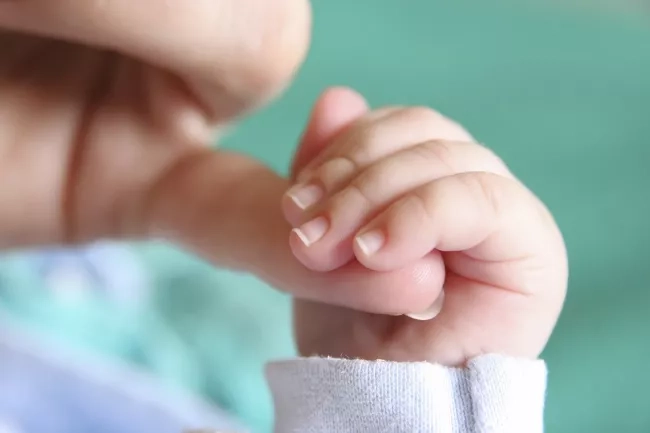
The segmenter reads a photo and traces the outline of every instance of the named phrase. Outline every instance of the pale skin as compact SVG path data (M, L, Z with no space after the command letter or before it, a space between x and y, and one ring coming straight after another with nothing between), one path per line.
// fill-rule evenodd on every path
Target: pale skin
M460 209L455 201L432 199L454 188L462 192L462 175L447 184L422 163L408 170L408 149L422 143L422 162L426 161L424 143L446 139L450 161L457 147L486 172L504 168L492 159L475 156L468 134L427 110L401 110L373 120L361 98L347 89L333 89L321 97L296 159L296 174L311 160L310 170L338 155L351 158L353 149L365 148L366 164L355 167L349 178L380 176L387 170L398 180L386 194L367 190L377 202L350 202L355 214L342 214L323 239L307 248L292 229L317 210L291 209L286 195L290 182L245 155L207 149L214 133L278 94L289 82L305 56L309 42L310 14L307 0L116 1L32 0L1 0L0 11L0 249L53 244L86 242L104 238L133 239L164 238L205 257L217 265L251 272L299 299L296 310L299 345L303 353L406 359L425 359L453 364L480 351L495 350L534 357L544 344L560 309L566 281L565 257L560 234L542 205L518 183L498 171L474 184L497 185L505 214L493 212L487 223L462 217L491 209L477 197L467 195ZM378 228L387 242L372 255L350 241L353 233ZM417 322L399 315L424 311L437 300L444 281L447 295L442 313L432 322ZM423 198L376 212L402 195ZM374 131L381 124L381 134L360 134L359 139L345 139L348 130ZM452 172L478 169L449 162L437 165ZM511 215L511 202L524 209L528 223ZM501 250L514 255L512 260L493 255L500 243L513 247ZM445 215L444 222L427 219L428 211ZM523 232L523 241L507 244ZM474 252L480 260L467 262Z
M295 228L289 238L295 257L312 270L330 271L355 260L379 272L390 272L426 257L435 264L429 289L430 303L439 314L434 319L422 321L400 315L399 293L394 293L394 316L371 314L300 300L295 303L296 334L301 354L309 355L405 361L431 361L453 366L463 365L470 358L489 352L535 359L543 350L559 315L565 295L568 272L563 238L547 208L515 177L494 153L476 142L460 125L425 107L394 107L368 111L362 97L349 89L335 89L326 93L317 104L294 166L296 185L289 189L283 200L284 215ZM332 122L328 115L346 106L350 114ZM444 288L444 300L435 301Z
M0 188L2 247L85 241L103 237L148 237L160 229L176 233L178 222L172 206L184 206L194 213L203 206L196 194L185 198L172 190L187 182L201 182L218 196L232 183L239 183L255 162L238 156L206 150L214 131L269 99L287 85L305 55L309 38L310 14L306 0L278 0L271 3L260 0L180 1L149 1L3 0L0 6L0 162L2 180ZM209 179L197 179L208 171L214 172Z

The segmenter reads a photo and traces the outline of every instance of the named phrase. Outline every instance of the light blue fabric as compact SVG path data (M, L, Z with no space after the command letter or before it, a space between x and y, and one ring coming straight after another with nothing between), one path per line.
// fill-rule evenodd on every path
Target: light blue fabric
M175 385L204 396L245 421L255 431L268 431L272 422L270 397L262 376L263 363L270 358L292 355L292 345L289 331L290 311L287 297L269 289L253 277L218 270L183 253L155 243L137 245L108 242L100 242L78 248L29 251L5 255L0 262L0 314L4 311L20 328L50 335L58 347L73 347L102 356L108 362L122 362L148 370L163 383Z
M57 345L16 330L5 322L0 322L0 433L179 433L185 429L209 426L229 430L242 428L221 411L171 388L166 388L155 382L153 378L124 366L117 367L73 351L63 352Z

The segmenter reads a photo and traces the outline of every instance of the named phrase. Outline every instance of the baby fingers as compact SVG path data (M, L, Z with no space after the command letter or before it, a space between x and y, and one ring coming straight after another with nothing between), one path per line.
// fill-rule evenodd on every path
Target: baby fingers
M462 251L478 260L494 261L514 259L518 255L525 255L536 235L535 231L527 230L533 219L539 219L540 214L536 198L517 181L512 178L486 172L466 172L440 178L419 187L395 202L361 229L354 239L354 249L357 259L368 268L385 271L399 268L435 250L443 252ZM508 257L502 256L507 251Z
M332 142L315 158L299 171L297 176L298 182L303 188L294 188L289 192L283 205L286 218L294 225L302 221L304 211L326 195L332 195L344 187L361 172L373 164L400 151L427 141L444 139L471 142L472 138L463 128L433 110L423 107L389 107L369 113L354 124Z
M430 141L407 148L380 159L354 175L333 194L328 196L326 187L321 187L329 177L329 169L336 171L336 165L326 163L317 177L311 179L308 185L295 188L289 193L289 197L297 198L312 197L291 237L291 246L297 258L309 268L322 271L332 270L345 264L354 257L353 240L359 229L376 217L381 216L386 209L406 195L438 179L465 172L487 171L508 177L509 173L506 167L491 151L475 143L440 141ZM363 254L364 264L368 263L381 268L394 265L381 265L385 262L391 263L392 252L385 254L379 255ZM408 254L395 262L395 267L427 253L419 244L420 240L409 250ZM371 248L378 240L377 235L382 234L373 232L367 235L364 248Z

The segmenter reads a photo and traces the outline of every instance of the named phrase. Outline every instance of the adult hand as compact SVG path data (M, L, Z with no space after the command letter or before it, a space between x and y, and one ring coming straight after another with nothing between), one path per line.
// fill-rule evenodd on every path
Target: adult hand
M392 295L406 280L413 288L413 296L399 295L404 309L417 307L427 295L416 288L427 286L433 269L427 261L381 276L357 266L326 274L308 271L293 256L286 241L291 227L284 221L279 204L289 182L255 161L242 155L207 149L212 129L230 121L274 96L288 83L303 58L309 42L310 13L308 0L145 0L138 1L0 0L0 249L50 244L77 243L103 238L162 238L175 242L217 264L253 272L275 286L300 297L379 312L394 308ZM353 104L333 114L332 121L353 115L362 107Z
M309 41L310 13L308 0L146 0L142 1L2 0L0 4L0 210L0 248L86 241L102 237L140 237L150 235L157 225L175 225L158 211L166 205L196 206L195 190L190 197L178 197L170 185L181 183L186 176L196 177L197 167L208 165L215 171L197 185L217 195L231 184L241 182L254 163L244 158L209 151L206 146L212 139L214 128L227 123L275 95L287 84L304 57Z

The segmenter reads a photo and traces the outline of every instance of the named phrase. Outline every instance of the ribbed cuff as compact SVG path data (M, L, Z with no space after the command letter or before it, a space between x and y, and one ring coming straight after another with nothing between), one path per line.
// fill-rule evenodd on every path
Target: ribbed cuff
M454 433L541 433L543 429L543 411L546 383L546 367L542 361L523 360L494 355L487 355L472 360L466 369L449 368L428 363L404 363L316 358L304 358L270 363L267 368L267 376L274 400L276 416L276 433Z

